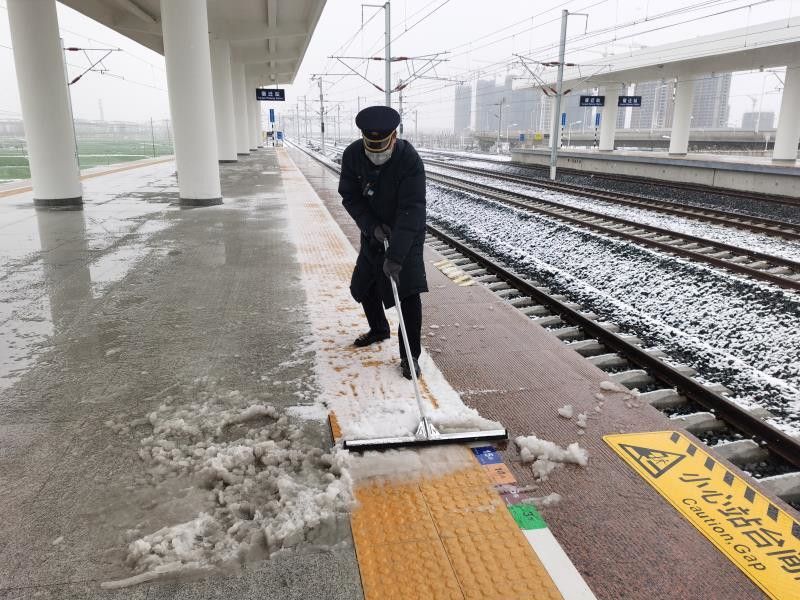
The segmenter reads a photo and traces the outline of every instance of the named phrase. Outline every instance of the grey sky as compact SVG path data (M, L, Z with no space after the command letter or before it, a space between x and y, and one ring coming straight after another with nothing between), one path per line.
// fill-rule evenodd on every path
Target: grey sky
M567 60L575 62L595 60L604 55L630 51L641 45L650 46L800 15L800 6L790 0L710 0L702 3L695 0L578 0L566 1L495 0L392 0L393 56L418 56L447 51L434 74L451 79L473 81L478 77L505 76L514 53L531 53L539 60L555 59L561 8L588 13L589 32L640 20L640 24L598 36L594 47L578 52L568 50ZM105 75L90 73L72 87L75 117L99 119L101 102L105 119L139 121L169 117L163 57L59 4L59 20L66 45L97 48L120 47L124 52L115 52L104 62L110 71ZM362 103L382 103L383 94L356 76L340 77L347 69L326 57L338 51L353 56L373 56L383 48L383 14L379 9L363 8L365 21L378 9L379 13L359 32L363 11L359 0L328 0L294 85L287 86L287 102L276 108L293 110L305 95L309 100L309 113L318 106L318 87L309 80L312 73L330 73L324 80L326 97L341 103L342 133L349 131L350 116L356 109L358 96ZM418 111L421 128L432 130L452 128L453 83L445 81L412 81L405 93L407 106ZM736 74L731 91L731 121L738 122L742 113L761 101L764 110L777 110L779 79L772 74ZM0 78L9 85L0 86L0 117L20 114L4 0L0 0ZM68 53L70 77L74 77L88 64L86 55ZM383 86L383 63L371 61L367 77ZM702 4L705 9L653 20L659 13ZM575 16L570 19L569 36L582 34L586 25L583 17ZM402 63L394 63L395 78L409 75ZM355 68L359 61L349 61Z

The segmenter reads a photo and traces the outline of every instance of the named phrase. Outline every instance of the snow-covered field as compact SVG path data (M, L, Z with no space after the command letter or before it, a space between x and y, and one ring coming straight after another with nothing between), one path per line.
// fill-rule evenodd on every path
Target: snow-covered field
M699 370L703 374L732 388L739 403L763 405L778 415L777 424L788 431L800 433L800 296L777 289L601 236L474 196L428 185L428 215L432 222L456 233L530 277L543 282L631 332Z
M578 195L552 191L527 185L498 180L488 176L473 173L469 174L438 167L430 167L428 172L453 176L506 190L525 194L571 207L598 212L611 217L615 217L707 239L800 262L800 243L771 236L746 231L677 216L617 204L595 199L583 198Z

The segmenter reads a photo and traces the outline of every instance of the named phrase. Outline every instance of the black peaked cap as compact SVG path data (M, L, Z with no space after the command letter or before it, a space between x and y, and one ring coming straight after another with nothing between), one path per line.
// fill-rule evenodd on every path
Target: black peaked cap
M381 105L367 107L363 109L356 115L355 122L357 127L361 130L363 135L368 138L378 140L385 138L399 126L401 118L398 112L393 108Z

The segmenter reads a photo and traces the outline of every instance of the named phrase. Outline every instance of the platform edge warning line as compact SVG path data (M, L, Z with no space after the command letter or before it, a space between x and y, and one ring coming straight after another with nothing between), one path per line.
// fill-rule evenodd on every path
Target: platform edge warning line
M785 511L775 506L768 498L757 492L742 478L679 432L671 431L650 432L606 435L603 439L617 455L664 498L682 516L700 532L754 584L772 600L787 600L800 598L800 523ZM637 447L642 457L625 448ZM654 461L643 465L643 455Z

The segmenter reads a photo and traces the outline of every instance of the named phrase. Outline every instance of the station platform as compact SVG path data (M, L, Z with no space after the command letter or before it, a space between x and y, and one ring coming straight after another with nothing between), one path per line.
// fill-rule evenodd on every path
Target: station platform
M459 284L442 269L442 256L426 247L430 293L424 295L423 392L434 420L441 428L507 426L512 437L536 435L563 448L578 442L589 458L558 466L542 480L515 442L505 449L453 447L352 455L331 446L332 438L409 433L416 423L413 392L399 372L395 337L375 347L356 349L350 343L364 328L363 317L348 292L358 233L341 206L335 175L299 151L264 149L221 168L225 203L218 207L181 209L177 204L173 162L147 164L85 180L84 211L35 211L29 190L7 195L0 202L2 323L0 377L0 598L456 598L613 599L765 597L757 586L616 453L603 436L672 429L664 416L609 384L607 376L482 286ZM585 431L557 413L566 403L590 415ZM720 460L728 475L742 473ZM673 439L697 441L684 432Z
M793 163L786 164L774 163L769 158L745 156L692 153L682 156L673 156L665 152L652 152L617 150L610 152L601 152L595 149L573 149L559 150L557 166L592 173L631 176L688 184L700 185L718 189L768 194L793 198L800 197L800 167ZM550 150L546 148L538 149L512 149L512 161L532 165L549 166Z

